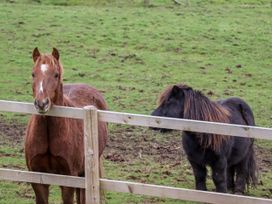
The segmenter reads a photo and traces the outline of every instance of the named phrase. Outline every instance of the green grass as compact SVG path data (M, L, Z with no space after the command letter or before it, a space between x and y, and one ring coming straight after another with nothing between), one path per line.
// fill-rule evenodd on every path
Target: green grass
M271 78L272 51L271 44L271 2L267 0L212 1L190 1L190 6L177 6L171 1L161 0L151 1L151 7L144 7L141 1L94 1L80 0L59 1L46 0L36 1L24 0L0 1L0 99L32 102L31 83L31 74L32 64L31 53L34 47L38 46L42 52L51 52L51 47L56 47L60 50L62 62L65 70L64 79L66 83L78 82L90 84L103 92L111 110L135 113L149 114L155 107L158 94L169 84L184 82L206 94L212 92L212 99L238 96L247 101L253 109L258 126L272 127ZM192 171L187 163L168 169L167 165L153 160L153 156L144 155L143 159L135 158L128 162L105 161L106 175L109 178L138 181L183 187L193 188ZM0 203L33 203L33 194L30 185L5 182L0 181ZM12 145L8 142L0 145L0 155L13 154L9 156L0 156L0 166L25 169L23 152L20 144ZM177 201L115 193L107 193L107 200L112 203L181 203ZM261 173L263 185L254 190L250 190L249 195L271 197L272 173L271 171ZM11 121L15 119L22 123L26 123L27 119L26 115L1 113L0 117ZM271 152L271 141L257 141L259 146ZM51 203L60 203L59 193L53 187ZM127 128L111 126L111 131L125 131ZM161 135L153 135L149 137L166 142ZM170 176L162 173L171 171ZM144 130L140 129L138 134L142 134ZM186 181L178 181L181 177ZM154 134L147 131L147 135ZM213 188L211 182L208 187ZM147 172L146 166L150 167Z

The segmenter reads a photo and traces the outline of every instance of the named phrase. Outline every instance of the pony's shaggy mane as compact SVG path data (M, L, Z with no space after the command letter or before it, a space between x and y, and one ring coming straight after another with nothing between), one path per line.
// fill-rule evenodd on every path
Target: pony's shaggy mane
M225 123L230 123L230 114L228 110L219 104L211 100L205 96L199 91L195 91L190 87L184 84L179 84L175 86L179 87L182 92L183 90L184 96L184 119L188 119L205 121ZM219 150L221 145L227 140L229 139L229 136L225 136L216 134L196 133L199 137L200 143L202 147L206 148L210 147L215 151ZM172 90L174 86L168 86L160 96L158 102L160 106L165 100L166 100L170 97Z

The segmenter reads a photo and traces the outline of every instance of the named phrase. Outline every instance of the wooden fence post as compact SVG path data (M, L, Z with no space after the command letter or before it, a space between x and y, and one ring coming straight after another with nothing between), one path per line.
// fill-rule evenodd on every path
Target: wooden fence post
M85 162L85 182L86 204L99 204L100 202L100 192L99 169L99 165L98 132L98 119L97 108L93 106L87 106L85 107L84 108L85 112L84 119L84 140Z

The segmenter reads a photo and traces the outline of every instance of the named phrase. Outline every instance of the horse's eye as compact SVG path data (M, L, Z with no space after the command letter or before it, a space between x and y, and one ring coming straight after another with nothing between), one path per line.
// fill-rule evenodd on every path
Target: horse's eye
M59 77L59 74L57 73L55 73L54 77L57 78Z
M33 72L32 75L33 79L35 76L35 74Z

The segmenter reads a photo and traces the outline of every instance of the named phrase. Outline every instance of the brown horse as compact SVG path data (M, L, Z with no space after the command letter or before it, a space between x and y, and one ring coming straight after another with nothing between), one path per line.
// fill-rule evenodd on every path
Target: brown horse
M43 115L32 115L27 127L25 142L25 154L27 166L30 171L44 172L67 175L78 176L84 176L84 157L83 120L47 116ZM57 105L73 107L83 107L89 105L94 105L99 109L106 110L107 106L105 101L100 93L95 89L84 84L64 85L62 81L63 69L59 57L59 53L57 49L53 48L52 54L40 54L39 50L35 48L32 55L34 63L32 74L33 81L32 85L35 109L40 113L45 113L49 111L52 105ZM36 204L48 204L49 189L49 185L32 184L36 197ZM99 153L101 155L105 146L107 137L107 124L103 122L99 122ZM75 188L61 187L63 204L73 204ZM85 203L85 189L76 189L77 203L81 204Z

